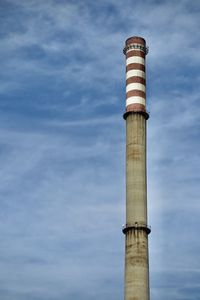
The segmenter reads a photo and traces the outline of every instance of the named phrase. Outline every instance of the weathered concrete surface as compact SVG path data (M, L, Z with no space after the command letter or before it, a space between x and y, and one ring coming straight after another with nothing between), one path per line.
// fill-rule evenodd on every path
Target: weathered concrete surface
M136 230L132 229L126 233L126 244L125 267L125 300L145 300L149 299L149 276L148 253L148 242L147 233L143 230Z
M129 114L126 120L126 224L129 226L133 225L137 222L146 225L147 221L147 203L146 170L146 121L143 115L135 113L136 114Z
M146 172L146 119L141 113L131 113L127 116L126 123L126 227L130 229L126 233L125 265L125 300L149 300L149 274L148 251L148 235L146 231L147 221L147 195Z

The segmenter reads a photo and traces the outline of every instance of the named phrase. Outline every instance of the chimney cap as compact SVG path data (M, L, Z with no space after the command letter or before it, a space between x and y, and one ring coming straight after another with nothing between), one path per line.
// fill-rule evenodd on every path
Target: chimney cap
M133 43L138 43L143 45L146 46L146 42L144 38L138 36L135 36L127 38L125 43L126 45L126 46Z
M139 50L145 53L146 56L147 54L149 49L150 48L146 47L146 42L144 38L136 36L132 36L134 37L130 37L126 40L124 50L123 48L123 53L126 55L127 50L136 49L134 50Z

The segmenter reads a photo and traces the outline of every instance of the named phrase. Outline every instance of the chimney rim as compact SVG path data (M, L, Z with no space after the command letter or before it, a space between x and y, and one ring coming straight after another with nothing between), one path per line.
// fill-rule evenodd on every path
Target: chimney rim
M142 43L143 42L144 45L146 45L146 41L143 37L137 36L132 36L128 38L127 38L125 42L126 45L128 45L130 40L130 43L133 43L134 41L133 42L134 38L136 41L135 42L138 42L139 39Z

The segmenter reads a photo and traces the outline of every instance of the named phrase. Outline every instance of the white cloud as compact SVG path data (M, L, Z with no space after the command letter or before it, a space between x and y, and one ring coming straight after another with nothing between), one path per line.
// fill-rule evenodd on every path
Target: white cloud
M1 196L1 245L0 261L3 271L0 281L4 298L27 299L79 299L100 299L122 299L123 257L123 237L119 229L124 220L125 198L124 159L124 122L116 110L119 106L120 98L123 93L125 65L122 50L125 38L132 35L143 35L151 48L147 60L151 115L148 125L149 222L152 227L150 242L152 292L155 300L171 295L173 299L184 299L178 272L191 273L198 269L197 257L198 243L195 232L198 227L198 216L194 212L199 210L198 191L199 142L198 138L199 116L198 102L199 98L199 79L196 75L200 58L197 49L199 45L198 30L199 17L189 1L164 1L159 4L152 1L124 2L109 1L93 2L74 2L22 0L8 2L15 6L15 21L22 27L13 29L1 38L1 50L3 75L3 83L0 89L2 95L13 97L10 102L2 97L0 162ZM14 106L37 121L32 125L19 114L10 114ZM38 88L38 96L31 102L28 97ZM42 85L48 98L42 106ZM167 275L175 273L174 286ZM158 285L155 279L164 274ZM8 11L7 19L13 18ZM24 107L20 100L28 103ZM164 280L168 281L168 286L163 284ZM93 291L87 295L86 290ZM73 96L74 102L69 102Z

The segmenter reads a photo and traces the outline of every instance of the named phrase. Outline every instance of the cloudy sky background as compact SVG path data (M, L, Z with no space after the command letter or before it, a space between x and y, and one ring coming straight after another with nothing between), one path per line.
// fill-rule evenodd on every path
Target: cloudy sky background
M0 84L0 280L0 299L5 300L93 300L123 299L124 237L121 232L121 227L125 220L125 124L122 118L125 106L125 63L122 51L125 39L136 34L145 38L150 49L147 58L147 99L150 116L148 123L148 188L149 220L152 230L150 237L150 260L151 296L152 300L200 300L199 183L200 142L199 138L200 120L199 98L200 92L200 30L200 2L187 0L175 1L142 1L86 0L82 1L58 0L0 0L0 57L1 61Z

